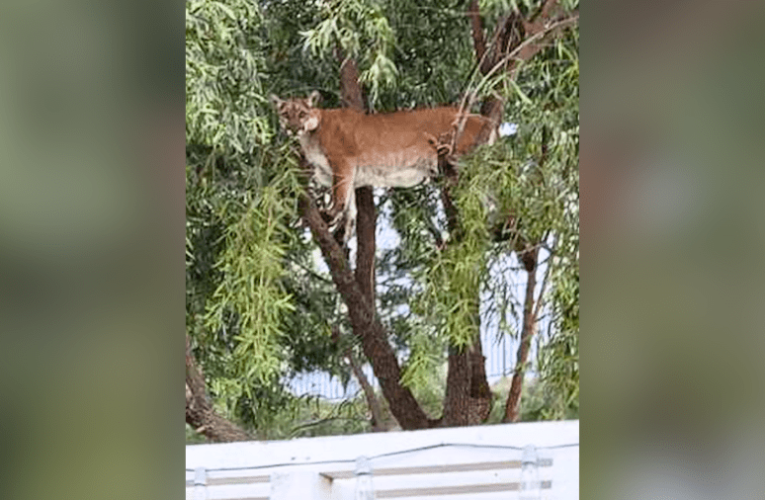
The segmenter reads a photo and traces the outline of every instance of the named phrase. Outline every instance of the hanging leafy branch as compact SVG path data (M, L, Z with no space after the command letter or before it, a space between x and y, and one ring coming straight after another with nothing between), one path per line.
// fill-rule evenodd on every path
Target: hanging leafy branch
M272 131L262 107L267 101L263 97L261 76L265 63L259 45L262 17L257 4L244 0L187 0L186 7L186 128L187 143L209 145L214 149L226 148L238 154L252 151L256 144L263 144L269 141Z
M373 102L377 101L381 87L388 87L394 85L398 71L391 58L395 40L394 34L379 3L368 0L332 0L322 3L322 21L314 28L303 33L305 40L305 48L314 56L323 57L333 53L335 48L339 48L346 57L356 60L361 68L360 81L370 86L370 94Z

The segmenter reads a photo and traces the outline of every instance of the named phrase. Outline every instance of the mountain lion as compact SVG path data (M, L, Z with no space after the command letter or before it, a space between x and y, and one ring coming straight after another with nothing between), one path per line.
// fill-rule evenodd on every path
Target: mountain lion
M442 107L375 114L367 114L351 109L322 109L314 107L321 95L315 90L309 97L283 100L272 94L271 100L277 110L282 128L289 134L297 134L305 158L313 166L316 180L321 184L332 188L332 203L325 215L333 226L344 213L346 220L345 240L349 239L356 212L354 189L363 186L390 187L411 187L436 175L438 155L444 153L443 137L452 137L456 126L459 110L455 107ZM476 146L476 140L484 126L490 126L489 120L482 116L468 115L465 120L463 131L454 151L447 145L448 153L456 157L469 151ZM491 130L488 142L493 143L496 137L496 130Z

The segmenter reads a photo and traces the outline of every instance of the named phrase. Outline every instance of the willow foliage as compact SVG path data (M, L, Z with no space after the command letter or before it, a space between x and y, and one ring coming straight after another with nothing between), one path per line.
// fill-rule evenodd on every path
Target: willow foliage
M263 90L266 58L263 47L263 16L256 3L237 0L191 0L186 3L187 169L187 323L198 348L197 352L211 381L211 391L226 412L232 415L244 396L254 404L253 391L273 384L281 374L283 351L280 340L287 334L283 319L294 310L293 299L283 283L287 272L284 261L295 239L296 195L301 189L290 148L273 144L274 130L271 111Z

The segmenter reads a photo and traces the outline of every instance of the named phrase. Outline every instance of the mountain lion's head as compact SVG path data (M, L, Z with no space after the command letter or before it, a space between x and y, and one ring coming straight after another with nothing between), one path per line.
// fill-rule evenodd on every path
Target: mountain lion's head
M277 111L282 128L290 135L294 134L299 135L316 130L319 124L320 118L320 109L313 107L320 101L320 95L318 91L314 91L306 98L298 98L286 100L281 100L277 95L271 95L270 99Z

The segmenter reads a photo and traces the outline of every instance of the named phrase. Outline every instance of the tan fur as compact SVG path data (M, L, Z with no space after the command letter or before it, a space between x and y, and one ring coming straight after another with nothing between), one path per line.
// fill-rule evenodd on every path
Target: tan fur
M270 96L278 112L282 127L299 138L304 155L315 168L315 176L319 183L333 188L332 205L327 214L333 221L344 211L349 219L355 217L354 189L363 186L394 187L411 187L437 174L438 151L443 152L445 138L453 136L458 116L458 108L443 107L375 114L366 114L350 109L321 109L314 107L319 95L315 92L306 99L295 99L284 101L275 96ZM475 147L476 138L488 121L483 116L470 115L466 119L462 135L454 151L456 158ZM490 142L496 137L496 132L492 131ZM448 153L452 153L450 145Z

